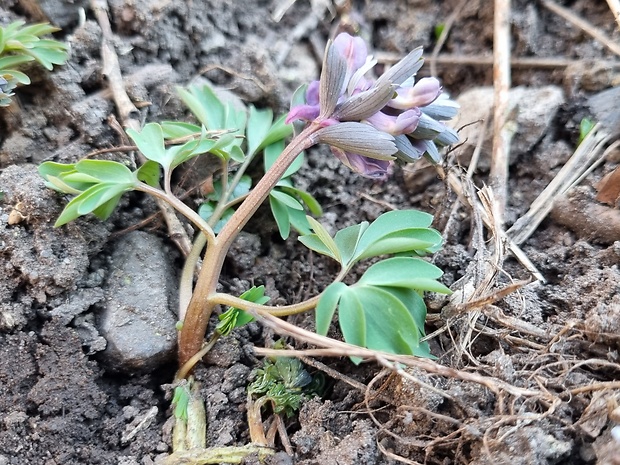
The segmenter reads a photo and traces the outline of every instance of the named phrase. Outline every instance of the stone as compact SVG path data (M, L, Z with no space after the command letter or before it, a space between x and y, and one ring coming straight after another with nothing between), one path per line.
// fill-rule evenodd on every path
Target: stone
M171 310L178 287L177 278L163 243L159 238L141 231L135 231L129 233L117 242L111 258L111 269L104 285L106 300L98 322L99 332L107 341L107 347L102 356L112 370L129 372L140 371L150 371L168 360L173 356L176 343L176 318Z
M519 156L528 152L544 137L559 108L565 101L564 93L562 89L556 86L547 86L532 88L521 86L510 89L508 106L509 122L513 121L515 125L515 134L511 141L510 154L510 160L511 164L517 161ZM483 125L486 125L481 156L478 164L479 168L485 170L489 168L492 149L494 91L492 87L478 87L470 90L462 94L456 99L461 107L458 115L449 125L458 130L463 145L456 150L460 162L467 164L483 130Z

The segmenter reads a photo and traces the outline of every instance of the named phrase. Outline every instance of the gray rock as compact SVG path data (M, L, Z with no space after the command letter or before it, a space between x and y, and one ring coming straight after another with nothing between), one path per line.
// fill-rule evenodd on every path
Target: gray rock
M556 86L547 86L531 88L521 86L510 89L508 109L509 121L514 121L516 132L511 142L510 155L511 164L516 162L520 155L528 152L542 139L560 106L566 101L562 89ZM478 87L470 90L460 95L456 100L461 106L459 114L450 125L456 129L463 128L459 133L461 140L465 142L457 151L460 161L467 164L474 148L478 142L484 124L488 125L482 145L482 151L478 167L488 169L490 162L490 156L492 149L494 92L492 87Z
M112 267L105 285L106 301L99 319L99 331L107 341L107 348L102 354L113 370L128 371L150 371L173 356L176 343L176 319L171 311L172 295L176 295L177 285L177 278L168 257L163 243L159 238L137 230L128 234L118 241L112 257Z
M620 96L620 86L607 89L588 98L587 104L594 117L594 120L603 124L608 130L613 131L615 135L620 127L620 111L618 108L618 103Z

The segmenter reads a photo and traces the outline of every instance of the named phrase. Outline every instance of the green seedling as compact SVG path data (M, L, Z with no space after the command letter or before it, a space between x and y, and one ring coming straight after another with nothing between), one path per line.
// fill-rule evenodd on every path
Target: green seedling
M440 282L441 270L421 258L441 248L442 236L431 227L432 216L418 211L391 211L370 222L363 221L330 234L317 218L322 212L317 200L294 185L295 174L304 167L303 152L320 142L329 146L334 156L356 173L375 180L387 180L390 167L397 162L414 162L423 157L436 164L441 160L439 148L459 141L456 132L443 123L455 116L459 107L442 92L437 78L414 79L422 64L422 49L414 50L374 82L365 76L375 63L368 55L363 40L343 33L327 45L320 80L301 88L288 115L274 120L271 110L239 107L221 100L209 86L178 88L179 95L196 118L196 123L174 122L148 123L139 131L127 130L128 135L148 161L135 170L115 161L83 160L75 164L43 163L39 169L48 186L72 197L55 224L59 226L91 213L102 219L109 218L123 193L137 189L167 202L195 226L195 239L183 272L180 298L177 382L190 378L195 362L221 337L261 315L285 316L315 310L317 332L326 335L336 314L345 341L359 346L392 353L430 357L429 346L423 341L426 310L423 298L425 292L450 293ZM295 229L302 245L337 262L340 269L327 289L310 299L278 307L268 305L264 287L254 287L240 296L216 292L227 252L241 230L267 198L282 238L288 238ZM299 363L286 358L268 362L251 388L251 397L258 394L271 402L275 412L289 413L296 409L309 379ZM173 171L192 158L207 154L215 158L220 168L213 181L213 191L205 197L197 212L175 196L171 184ZM184 421L190 410L192 388L179 388L175 401L177 418ZM220 305L227 306L207 345L203 347L211 314ZM354 284L343 283L352 270L371 258L374 262ZM255 183L246 173L256 159L262 160L264 175ZM203 262L194 284L194 273L199 259Z
M47 69L52 70L54 65L60 65L65 63L68 56L66 45L53 39L42 39L41 37L60 30L45 23L26 26L23 21L16 21L5 27L0 27L0 107L9 105L14 94L13 90L19 85L27 85L31 82L29 77L23 72L15 68L30 61L36 61Z
M579 132L578 145L580 145L596 124L596 122L589 118L585 117L580 121Z

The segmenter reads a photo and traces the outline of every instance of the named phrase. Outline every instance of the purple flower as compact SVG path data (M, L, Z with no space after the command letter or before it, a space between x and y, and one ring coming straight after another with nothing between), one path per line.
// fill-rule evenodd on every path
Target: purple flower
M435 144L448 145L458 141L458 135L441 122L456 116L458 105L441 94L442 90L438 80L434 78L423 78L416 83L414 77L422 65L422 48L416 48L374 82L364 76L377 64L368 54L366 45L361 38L342 33L327 44L320 80L312 82L307 88L304 104L293 106L285 122L300 120L316 125L320 128L316 134L317 142L329 143L335 156L354 171L371 178L385 178L390 164L395 157L410 162L426 155L435 162L440 162L439 152Z

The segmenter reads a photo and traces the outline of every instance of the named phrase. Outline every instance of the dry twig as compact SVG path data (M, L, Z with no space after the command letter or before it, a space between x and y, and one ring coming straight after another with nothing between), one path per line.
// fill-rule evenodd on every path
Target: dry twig
M104 73L108 78L109 85L119 116L124 127L129 127L137 131L140 130L139 112L126 93L118 59L113 44L113 35L108 15L108 7L107 0L91 0L91 6L94 11L103 34L101 49ZM191 241L172 207L163 200L156 198L155 200L163 215L166 222L170 237L177 245L184 255L188 254L191 249Z
M579 17L566 8L559 5L551 0L543 0L542 4L548 9L572 24L581 29L589 35L600 42L617 55L620 55L620 46L612 40L602 31L598 28L592 25L587 21ZM611 7L617 21L618 19L616 7Z
M493 190L498 206L497 212L499 225L503 227L508 194L508 175L510 143L515 132L514 125L510 123L508 112L510 81L510 0L495 0L494 7L494 62L493 71L494 93L493 144L490 171L490 185Z

